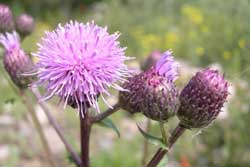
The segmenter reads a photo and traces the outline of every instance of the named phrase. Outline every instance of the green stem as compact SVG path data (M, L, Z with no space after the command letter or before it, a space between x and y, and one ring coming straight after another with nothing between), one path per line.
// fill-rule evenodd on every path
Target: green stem
M55 130L61 140L64 144L66 148L77 165L80 166L81 164L81 158L79 156L70 144L66 139L63 134L63 132L58 124L51 114L48 107L45 102L38 100L41 98L41 94L40 94L39 90L34 88L32 91L37 100L39 104L42 108L48 119L50 123Z
M24 92L20 91L20 93L19 94L23 102L26 106L29 113L30 114L35 127L36 128L41 140L44 150L45 151L48 158L48 160L50 164L52 167L56 167L56 166L53 160L51 150L49 146L43 131L42 126L39 121L36 115L34 110L31 106L33 105L29 103L29 102L25 96Z
M157 151L154 156L148 164L147 167L156 167L164 156L168 151L175 143L184 132L185 132L186 128L184 128L180 123L171 134L171 136L169 138L169 143L168 148L169 148L168 150L160 148Z
M168 141L167 136L168 138L166 131L164 127L164 122L159 121L161 122L159 122L160 128L160 132L161 130L162 137L164 144L168 145Z
M104 112L101 113L94 117L89 117L90 121L92 124L95 123L99 122L106 118L117 111L121 108L119 103L116 104L112 107L114 108L110 108Z
M142 162L142 166L145 166L146 165L149 152L149 143L147 139L144 139L143 149ZM149 133L151 128L151 120L147 118L146 127L146 132Z
M52 155L51 150L46 139L45 135L44 135L42 127L36 115L34 109L30 106L32 106L26 98L24 93L25 92L19 89L10 81L9 77L3 69L1 66L0 69L2 73L5 77L7 80L8 84L12 89L15 93L21 97L23 103L26 105L27 109L31 116L32 120L34 123L35 128L36 128L42 143L44 149L48 158L48 160L50 164L52 167L56 167L56 166L52 158Z

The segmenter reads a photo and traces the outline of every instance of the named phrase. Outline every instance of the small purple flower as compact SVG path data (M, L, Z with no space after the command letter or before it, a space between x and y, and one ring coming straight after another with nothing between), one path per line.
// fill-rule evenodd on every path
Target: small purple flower
M124 63L124 61L130 59L124 55L125 48L122 48L118 40L119 33L109 34L106 27L104 28L100 27L93 22L85 24L71 21L63 26L59 25L53 32L46 32L46 36L42 38L42 42L38 46L38 52L34 54L39 60L36 65L38 76L38 80L36 84L44 86L46 88L47 94L44 98L44 100L51 98L54 95L59 95L61 99L65 101L65 104L68 104L79 109L83 117L84 115L84 108L91 106L99 111L97 99L100 95L106 104L108 105L103 97L103 94L109 95L107 88L112 87L123 92L125 90L114 82L118 81L122 82L126 81L125 77L129 77L131 72Z
M26 36L33 32L35 25L33 17L27 14L23 14L19 16L18 16L16 20L16 28L19 33L23 36Z
M12 12L8 6L3 4L0 4L0 32L12 31L14 26L14 25L13 19Z
M3 60L4 66L5 68L8 73L13 81L18 87L22 89L27 87L30 82L31 84L32 77L26 77L22 75L26 72L31 70L33 66L33 64L31 60L25 53L22 49L20 45L19 35L15 32L12 33L0 34L0 44L4 45L5 51Z
M189 82L182 91L180 95L180 107L177 113L182 125L187 128L200 128L204 127L208 125L217 117L221 110L225 102L228 95L228 88L229 84L224 78L224 76L220 74L217 70L209 69L210 68L197 72L195 76L191 78Z
M155 65L146 71L139 74L129 79L129 82L124 83L124 87L130 91L124 92L120 92L119 101L123 109L127 110L128 112L133 113L142 112L146 116L154 120L165 121L176 113L178 101L178 92L176 89L174 82L178 77L178 63L174 61L170 51L166 51Z

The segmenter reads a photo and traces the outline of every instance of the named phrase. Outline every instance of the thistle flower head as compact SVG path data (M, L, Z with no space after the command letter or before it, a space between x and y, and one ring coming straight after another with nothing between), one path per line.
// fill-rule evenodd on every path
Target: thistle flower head
M152 67L148 70L137 75L129 79L129 82L124 83L124 88L128 89L128 92L120 92L120 98L119 98L122 108L132 113L141 112L146 116L154 120L163 121L174 115L176 111L178 102L177 97L178 97L178 93L174 84L174 82L178 76L178 64L174 60L172 56L170 51L168 51L163 54L158 62Z
M4 32L13 30L14 25L12 13L10 9L7 5L1 4L0 5L0 32Z
M31 70L33 65L31 60L30 59L21 48L18 34L15 32L11 32L13 33L0 34L0 43L5 49L4 57L3 60L4 66L6 70L15 84L20 88L22 89L27 87L30 82L31 84L32 77L26 77L22 75L24 73Z
M73 106L77 107L83 116L84 107L92 106L94 108L99 111L99 108L97 102L97 98L99 95L103 98L103 94L109 95L107 88L112 87L123 92L125 90L114 82L121 81L121 82L125 81L125 77L129 77L131 72L124 63L124 61L130 59L124 55L125 48L122 48L118 40L119 33L111 34L107 33L107 28L103 28L98 26L93 22L85 24L71 21L63 26L59 24L59 25L53 32L46 32L46 36L42 38L42 42L38 44L39 48L37 53L33 54L40 59L36 65L38 76L38 80L37 84L44 86L47 91L47 94L44 99L48 99L55 95L59 95L61 99Z
M195 76L191 78L188 84L185 86L180 95L180 107L177 113L182 125L188 128L200 128L204 127L208 125L217 117L220 112L222 107L225 102L228 95L228 88L229 84L224 78L217 70L209 69L210 68L197 72Z
M24 14L20 15L18 18L17 16L16 23L16 28L19 33L23 36L26 36L33 32L35 25L33 17L27 14Z

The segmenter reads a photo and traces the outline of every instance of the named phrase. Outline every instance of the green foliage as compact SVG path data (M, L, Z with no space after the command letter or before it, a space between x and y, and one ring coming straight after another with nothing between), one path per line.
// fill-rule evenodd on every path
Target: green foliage
M168 149L166 145L166 143L164 143L163 139L152 135L146 132L137 125L139 131L148 142L159 147L166 149Z
M111 119L110 118L106 118L104 119L99 123L97 124L103 127L105 127L111 129L116 133L118 137L120 137L120 133L118 129Z

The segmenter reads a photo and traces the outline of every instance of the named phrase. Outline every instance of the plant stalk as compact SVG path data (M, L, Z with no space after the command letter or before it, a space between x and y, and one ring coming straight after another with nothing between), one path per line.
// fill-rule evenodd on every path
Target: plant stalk
M84 109L86 110L82 112L85 113L83 117L83 115L79 114L80 120L80 128L81 144L81 154L82 166L80 167L88 167L90 166L89 155L90 134L91 130L91 123L89 118L87 109Z
M32 105L28 99L28 98L25 94L24 90L22 90L16 87L10 79L8 75L7 76L5 69L4 71L2 67L0 67L0 70L6 78L13 91L18 95L20 96L22 101L27 108L28 111L31 116L31 118L38 133L41 141L44 148L45 153L47 154L48 160L50 164L52 167L56 167L56 165L52 157L53 157L51 151L51 150L45 136L43 131L42 126L39 121L35 112L34 107L33 109Z
M143 149L142 162L142 166L145 166L146 165L149 152L149 141L148 143L147 139L144 139ZM151 128L151 120L147 118L146 127L146 132L149 133Z
M160 148L158 150L155 154L154 156L148 164L147 167L156 167L164 156L168 151L175 143L181 135L185 132L186 128L185 128L179 124L172 133L168 141L169 145L168 146L169 149L167 150Z
M45 102L39 100L41 97L41 95L38 89L34 88L33 87L32 91L37 100L39 105L40 105L43 110L49 121L49 122L55 130L61 140L70 154L73 159L78 166L82 165L81 164L81 159L77 153L75 151L68 141L66 140L60 127L56 121L51 114L48 107Z
M91 122L92 123L96 123L101 121L117 111L121 108L119 103L116 104L112 107L114 108L110 108L104 112L101 113L94 117L89 117L89 118Z
M31 107L32 105L27 99L23 91L20 90L19 94L23 102L26 106L29 113L30 114L35 127L36 128L39 135L45 152L46 152L48 159L49 162L52 167L56 167L56 166L53 160L51 150L45 136L43 131L42 126L39 121L33 108Z

